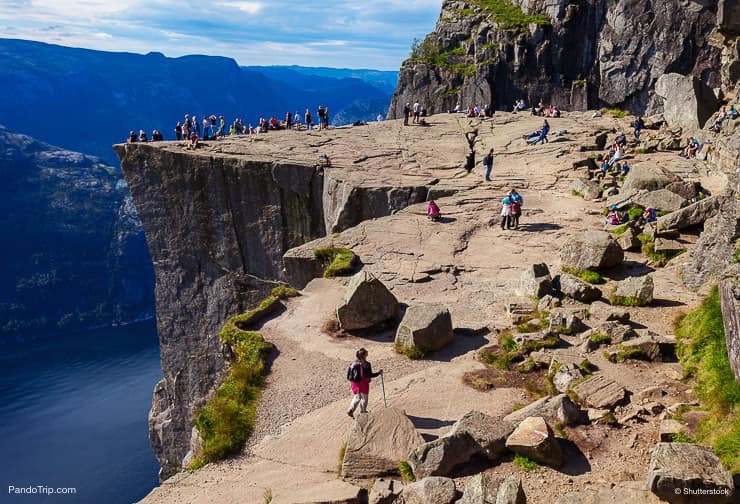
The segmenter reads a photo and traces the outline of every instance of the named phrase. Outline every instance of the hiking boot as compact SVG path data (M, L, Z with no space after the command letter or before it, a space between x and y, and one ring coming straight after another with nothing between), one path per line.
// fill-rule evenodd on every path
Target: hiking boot
M348 411L347 414L349 417L354 419L354 413L352 411Z

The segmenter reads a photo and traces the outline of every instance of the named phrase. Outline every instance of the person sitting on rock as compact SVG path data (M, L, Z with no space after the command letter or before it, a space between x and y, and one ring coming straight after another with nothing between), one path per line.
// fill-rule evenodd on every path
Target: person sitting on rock
M194 130L190 135L190 139L187 145L187 149L190 150L195 150L198 146L198 135L197 135Z
M654 208L649 207L645 209L645 210L639 218L638 217L637 225L641 226L647 223L655 222L657 220L657 216L656 212Z
M515 113L523 111L526 107L525 101L522 99L518 99L515 103L513 107L512 113Z
M624 158L625 154L622 146L618 144L613 154L608 163L610 167L617 161L618 161Z
M152 141L161 141L163 140L163 136L162 135L159 131L155 129L152 133Z
M128 137L127 142L128 143L136 143L138 139L137 135L136 134L133 130L131 130Z
M726 107L722 107L717 117L709 128L710 131L717 132L721 130L722 123L728 118L728 114L726 110Z
M733 105L728 113L728 117L733 120L737 119L739 114L738 115L738 110L737 110L735 105Z
M142 128L139 133L138 140L140 142L148 142L148 138L144 130Z
M555 106L553 109L551 117L555 118L559 118L561 115L561 113L559 109Z
M612 205L610 208L608 213L605 219L605 225L617 225L621 224L621 217L618 210L616 205Z
M433 221L438 221L441 217L441 213L440 209L434 200L431 200L428 205L427 214L428 218Z
M376 373L373 373L371 363L367 361L368 351L361 347L356 353L356 358L349 367L347 377L351 384L351 389L353 394L353 398L347 412L348 417L354 418L354 413L358 405L360 406L360 413L366 413L367 409L369 390L369 386L372 378L383 375L383 369Z
M700 147L700 143L696 138L692 136L693 137L689 137L687 146L684 149L680 155L687 158L691 158L695 157L695 156L698 151Z
M625 176L628 174L630 170L630 166L625 162L621 165L621 176Z
M550 126L547 120L545 120L542 127L539 131L539 136L533 138L529 138L526 142L530 145L534 145L540 142L547 143L547 135L549 131Z

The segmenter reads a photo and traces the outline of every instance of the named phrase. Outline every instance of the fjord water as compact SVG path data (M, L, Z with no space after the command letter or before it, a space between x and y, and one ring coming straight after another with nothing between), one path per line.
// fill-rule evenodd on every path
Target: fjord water
M157 464L148 442L147 417L153 387L161 375L155 322L145 322L121 328L108 328L21 342L0 346L0 451L3 460L0 475L0 502L37 503L129 503L140 499L157 484ZM17 495L7 493L9 486L75 487L74 495Z

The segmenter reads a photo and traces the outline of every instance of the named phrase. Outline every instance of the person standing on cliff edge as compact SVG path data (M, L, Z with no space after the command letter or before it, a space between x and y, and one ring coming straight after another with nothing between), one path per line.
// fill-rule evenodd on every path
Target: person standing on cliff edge
M485 170L485 181L491 181L490 175L492 170L493 162L493 155L495 149L491 148L488 154L483 158L483 163Z
M367 412L368 396L371 379L383 374L383 369L376 373L372 372L371 363L367 361L368 351L361 347L356 353L356 358L349 367L347 374L347 378L351 383L351 389L354 397L346 414L354 419L354 412L358 405L360 406L360 412L363 413Z

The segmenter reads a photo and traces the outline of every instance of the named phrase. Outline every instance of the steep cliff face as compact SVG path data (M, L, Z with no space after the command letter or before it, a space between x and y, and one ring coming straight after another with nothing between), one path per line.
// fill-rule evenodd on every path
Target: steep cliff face
M284 164L252 162L233 157L191 155L159 149L143 144L115 147L143 224L156 273L157 320L164 378L155 388L150 419L150 439L162 467L161 478L167 478L179 470L183 459L189 450L194 411L203 405L224 367L221 344L216 334L228 317L246 309L262 298L282 275L280 259L285 249L324 235L320 177L312 167Z
M400 118L404 103L419 101L433 112L447 111L459 103L464 107L477 103L499 109L509 109L516 99L523 98L530 104L540 101L554 104L564 109L579 110L605 105L623 107L639 112L654 110L660 106L651 92L659 76L667 72L696 75L712 87L720 86L720 48L710 43L709 35L714 31L717 18L717 2L689 3L678 0L658 0L646 3L635 0L513 0L514 5L486 0L455 1L445 0L435 29L402 65L397 89L389 111L389 117Z

